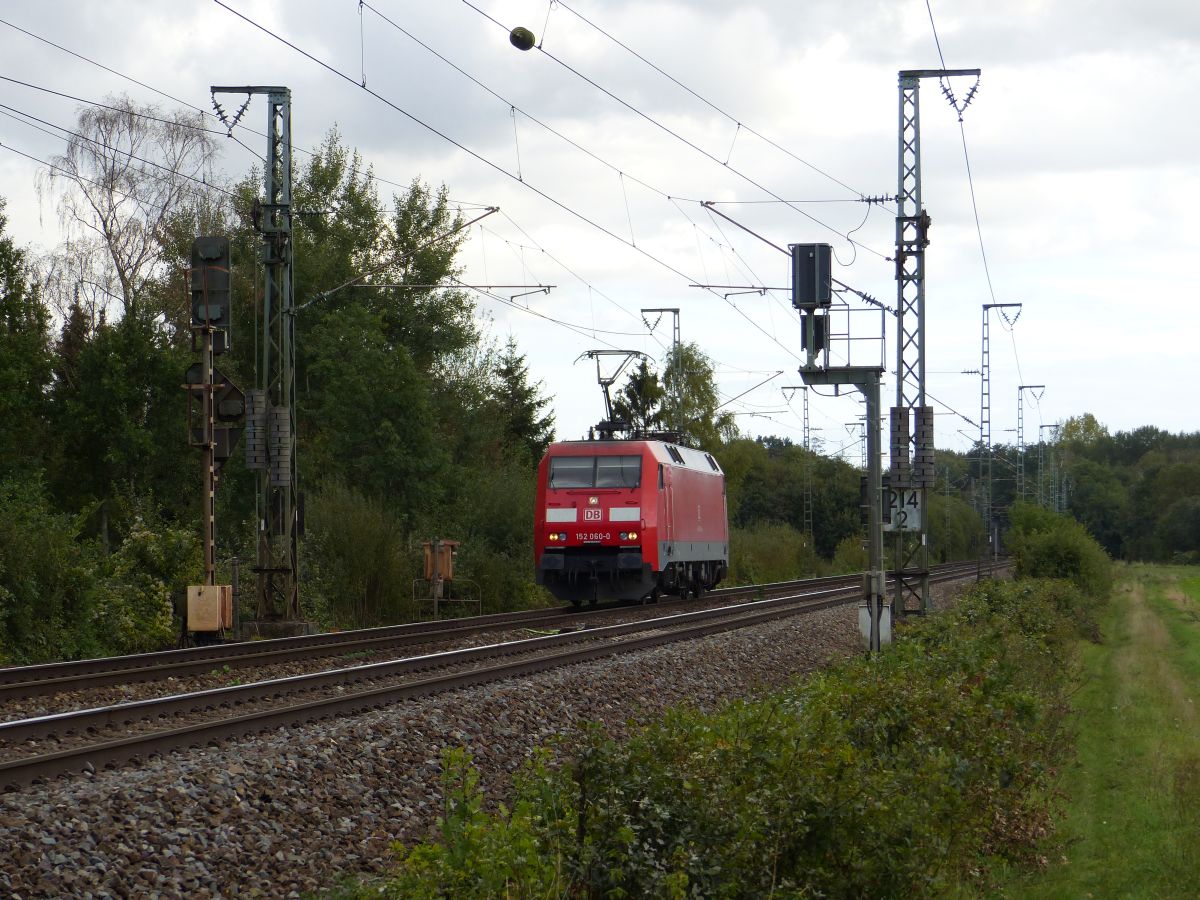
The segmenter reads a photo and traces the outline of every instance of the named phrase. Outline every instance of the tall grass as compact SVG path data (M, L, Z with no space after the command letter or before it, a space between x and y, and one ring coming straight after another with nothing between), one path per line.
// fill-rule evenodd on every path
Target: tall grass
M1060 830L1045 873L1015 878L1005 891L1009 896L1036 898L1083 897L1195 897L1197 892L1196 855L1200 847L1200 668L1200 625L1194 613L1200 598L1200 579L1181 581L1179 573L1145 566L1126 568L1117 593L1101 624L1104 642L1084 646L1081 687L1073 702L1078 755L1064 770L1061 789L1067 799ZM1190 605L1170 599L1182 586Z

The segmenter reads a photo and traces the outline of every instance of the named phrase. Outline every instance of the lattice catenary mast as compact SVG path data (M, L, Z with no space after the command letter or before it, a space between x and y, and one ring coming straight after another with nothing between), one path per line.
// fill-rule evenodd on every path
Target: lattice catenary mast
M992 501L993 497L990 384L990 337L989 314L991 309L1022 308L1022 303L994 303L982 305L981 373L980 460L980 479L983 495L981 506L981 516L987 539L987 553L990 559L998 554L998 543L992 521Z
M928 525L925 515L929 489L935 482L932 408L926 405L924 340L925 334L925 257L930 219L922 204L919 97L920 79L980 75L980 69L900 70L899 74L899 113L898 176L896 229L897 328L896 401L892 417L892 490L901 497L910 496L920 512L912 530L895 529L894 612L898 617L910 612L926 613L929 607ZM916 601L915 609L908 606L910 598Z
M246 441L247 468L258 472L259 502L257 553L257 619L300 622L298 567L299 508L297 500L296 457L295 362L292 217L292 182L290 89L279 86L213 86L213 96L222 93L247 94L247 102L228 126L230 130L244 111L252 94L267 95L267 153L265 162L263 199L254 203L253 220L262 237L262 260L264 273L259 388L247 392Z
M1018 475L1018 487L1017 496L1020 501L1025 501L1025 466L1026 448L1024 438L1023 396L1026 390L1040 392L1036 394L1035 399L1040 401L1046 385L1019 385L1017 397L1017 444L1019 464Z

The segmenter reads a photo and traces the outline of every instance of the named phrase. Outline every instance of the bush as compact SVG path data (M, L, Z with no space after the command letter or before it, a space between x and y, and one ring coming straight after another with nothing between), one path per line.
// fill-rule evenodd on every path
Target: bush
M203 549L199 534L193 529L175 528L161 523L149 524L138 515L118 549L99 566L99 575L94 586L91 613L94 629L108 653L123 654L155 651L170 648L176 639L173 598L185 598L187 585L201 583L203 572Z
M19 665L165 649L175 643L172 597L183 597L187 583L198 583L202 564L200 541L194 532L136 519L114 554L104 557L96 542L80 538L81 524L92 510L73 518L53 512L39 482L0 482L0 660Z
M865 537L862 531L841 540L835 549L830 566L830 574L844 574L865 571L869 568L869 553L865 543Z
M622 745L593 730L574 766L548 769L539 755L516 782L513 807L487 816L475 776L460 751L447 755L447 802L440 840L401 853L400 872L388 888L395 896L720 896L905 896L941 893L985 870L990 859L1028 861L1049 824L1050 766L1063 749L1064 649L1090 615L1083 593L1066 582L985 583L951 612L904 629L890 652L846 664L758 703L736 703L717 715L679 709Z
M412 549L398 519L381 501L364 496L337 482L325 484L308 502L307 537L301 562L305 572L305 613L327 627L347 628L370 627L408 621L414 618L413 581L418 575L418 553Z
M1012 529L1008 537L1008 544L1015 562L1015 573L1018 578L1068 578L1081 590L1097 598L1107 597L1111 590L1113 581L1112 566L1109 556L1080 523L1073 519L1027 503L1016 503L1011 510Z
M763 523L744 528L732 528L730 536L730 559L729 584L758 584L791 580L818 573L823 566L810 538L789 525L776 523Z
M102 650L90 626L95 547L78 539L79 525L73 518L53 512L40 483L35 481L0 481L0 663L32 664L101 654Z

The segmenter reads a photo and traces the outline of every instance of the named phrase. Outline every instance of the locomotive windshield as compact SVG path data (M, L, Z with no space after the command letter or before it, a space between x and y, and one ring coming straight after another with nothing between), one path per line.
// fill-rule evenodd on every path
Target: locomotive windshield
M641 470L641 456L565 456L551 458L548 487L552 489L575 488L632 488L640 486Z

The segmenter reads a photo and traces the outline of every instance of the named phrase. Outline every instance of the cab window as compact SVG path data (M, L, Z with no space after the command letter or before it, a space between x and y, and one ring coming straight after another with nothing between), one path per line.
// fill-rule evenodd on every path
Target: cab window
M565 488L589 488L594 486L594 475L595 457L555 457L550 460L550 470L548 487L552 489Z
M582 488L631 488L640 486L641 470L641 456L573 456L551 458L548 485L549 489Z
M596 487L601 488L607 487L628 488L638 487L640 483L641 467L641 456L603 456L597 458L596 479Z

